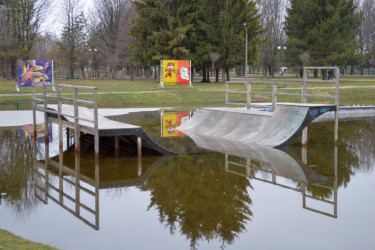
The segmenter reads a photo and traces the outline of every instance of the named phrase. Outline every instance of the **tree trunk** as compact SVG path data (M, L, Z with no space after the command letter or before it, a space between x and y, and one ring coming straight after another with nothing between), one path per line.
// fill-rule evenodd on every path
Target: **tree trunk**
M112 64L111 67L111 78L113 79L117 79L117 70L116 65Z
M7 80L11 80L12 79L11 70L10 63L11 62L7 61L5 66L6 68L6 78Z
M360 69L360 75L364 75L364 68L361 64Z
M202 82L207 82L206 76L207 78L206 70L206 66L207 65L203 64L202 71Z
M327 80L327 70L326 69L322 69L321 72L322 76L322 80Z
M238 67L235 67L236 77L238 77L242 75L241 67L240 66L236 66Z
M269 76L270 75L271 76L272 75L271 71L272 73L271 65L268 65Z
M219 81L219 69L215 69L216 76L214 77L216 78L215 81L217 84Z
M314 72L314 78L318 78L318 70L315 69Z
M16 79L17 75L17 69L16 64L17 66L17 61L15 58L14 60L10 60L11 77L11 79Z
M225 77L225 70L226 69L222 68L222 81L225 83L226 82Z
M226 80L229 81L230 81L229 68L225 68L226 76Z
M82 79L83 79L87 78L85 76L84 64L82 67L81 65L81 69Z
M351 66L350 75L354 75L354 66Z
M130 67L130 75L131 81L134 81L134 67L132 64Z
M207 81L210 82L210 69L209 64L206 64L207 71L206 69L207 77Z

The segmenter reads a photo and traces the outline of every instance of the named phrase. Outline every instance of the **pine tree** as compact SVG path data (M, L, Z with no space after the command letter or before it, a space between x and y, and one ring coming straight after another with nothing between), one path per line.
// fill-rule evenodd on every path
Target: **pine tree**
M135 53L135 57L141 61L145 66L149 66L157 64L159 60L166 59L188 59L192 46L192 40L188 41L195 26L195 20L198 14L196 1L170 0L165 1L157 0L145 0L143 1L135 2L138 18L134 21L135 27L131 30L131 34L136 38L136 43L134 43Z
M259 41L259 33L261 30L258 13L254 2L243 0L223 0L219 1L207 0L168 0L164 1L160 0L144 0L135 2L138 17L134 22L135 25L131 32L137 41L133 44L135 52L134 56L145 66L157 65L159 60L166 59L187 59L192 60L195 68L203 71L203 81L208 81L207 74L210 64L210 54L214 52L219 54L220 58L216 66L225 68L228 72L229 68L244 63L245 41L244 28L243 24L246 22L249 28L249 63L254 62Z
M308 53L311 59L305 64L317 66L339 66L350 65L355 61L359 60L358 51L359 43L356 39L361 21L361 14L355 10L357 7L352 0L291 0L286 19L286 33L288 37L286 54L289 64L295 66L299 66L303 65L299 57L304 53Z

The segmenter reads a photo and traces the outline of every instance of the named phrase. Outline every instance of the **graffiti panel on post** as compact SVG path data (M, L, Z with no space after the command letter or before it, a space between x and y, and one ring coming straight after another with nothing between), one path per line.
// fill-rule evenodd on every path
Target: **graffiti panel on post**
M162 60L161 63L161 69L162 67L161 76L161 86L166 85L187 85L191 86L191 65L190 61L184 60Z
M45 78L45 83L48 84L53 84L53 60L18 60L18 86L21 87L28 87L32 86L31 79L33 75L34 77L34 81L36 85L41 85L44 76Z

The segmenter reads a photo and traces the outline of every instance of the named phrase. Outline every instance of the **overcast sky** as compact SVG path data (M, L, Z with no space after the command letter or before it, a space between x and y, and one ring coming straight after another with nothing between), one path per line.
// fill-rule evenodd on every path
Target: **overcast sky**
M45 22L42 23L41 28L42 33L46 32L56 34L54 35L60 36L63 25L63 2L66 0L53 0L52 5L51 3L50 11L47 11L50 13L46 18ZM91 13L94 3L95 0L80 0L81 2L84 13L87 19L89 19L90 11Z

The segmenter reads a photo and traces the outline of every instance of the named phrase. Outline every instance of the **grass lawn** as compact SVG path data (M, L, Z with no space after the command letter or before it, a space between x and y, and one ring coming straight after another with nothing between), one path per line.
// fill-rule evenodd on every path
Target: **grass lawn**
M80 86L90 86L97 87L98 90L99 108L105 108L160 107L194 107L223 106L225 98L225 84L221 82L217 83L203 83L197 82L193 83L193 89L186 86L181 86L167 85L163 88L159 88L159 82L155 81L135 80L137 81L123 80L56 80L56 84L66 84ZM375 78L348 78L340 78L340 105L375 105ZM26 103L32 100L31 94L32 88L22 88L18 94L15 89L16 81L10 81L0 80L0 110L13 110L17 109L16 102L27 102L20 105L20 109L31 109L32 105ZM279 93L301 93L301 87L297 85L283 85L288 82L302 82L302 78L257 78L253 81L264 82L276 82L280 83L278 90ZM308 94L330 95L334 95L334 89L328 89L324 87L334 87L334 84L309 83ZM267 92L271 93L272 89L270 84L253 84L252 89L254 91ZM257 102L270 102L272 97L263 95L252 95L252 101ZM291 97L279 96L278 101L300 102L301 96ZM230 94L229 99L245 101L245 94ZM245 90L244 84L231 84L230 90ZM316 100L309 98L308 102L331 103L334 100L326 99L316 99ZM84 94L88 91L81 91L85 93L79 95L80 99L92 100L92 95ZM69 97L73 96L70 88L64 88L64 96ZM42 89L37 87L38 98L42 98ZM323 87L325 88L314 89L318 87ZM349 86L353 88L344 88Z
M36 249L57 249L43 244L36 243L23 239L12 234L4 230L0 230L0 249L4 249L31 250Z

